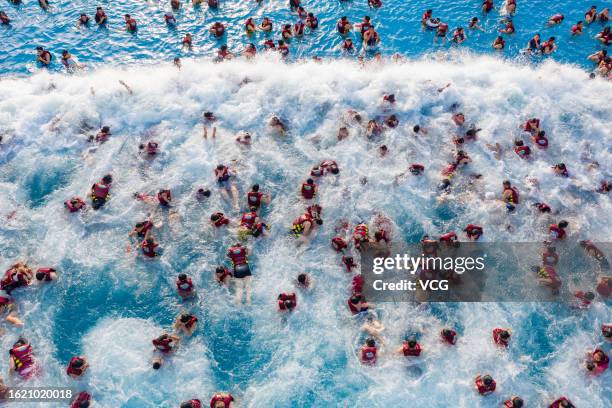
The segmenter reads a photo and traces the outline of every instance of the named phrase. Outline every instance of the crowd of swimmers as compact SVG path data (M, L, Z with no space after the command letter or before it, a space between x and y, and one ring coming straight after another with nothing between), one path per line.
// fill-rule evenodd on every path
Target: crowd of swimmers
M252 58L261 50L278 52L284 58L289 57L292 38L302 38L306 33L321 29L317 16L312 12L305 10L300 0L290 0L290 9L297 17L297 22L290 24L285 23L280 25L280 37L276 41L272 38L275 26L269 17L263 17L261 21L257 21L252 17L248 17L244 23L243 30L250 42L239 52L233 52L223 43L216 52L216 61L232 59L239 54L247 58ZM360 46L354 42L351 32L358 31L362 50L380 58L381 54L378 47L382 39L369 15L364 17L359 23L352 23L347 16L342 16L336 23L335 31L342 38L338 48L343 52L349 54L355 53ZM594 39L607 47L612 40L609 23L609 7L598 10L596 6L592 6L584 13L584 19L574 23L568 31L568 36L582 36L589 25L599 24L603 26L602 30L594 35ZM421 17L421 23L424 30L434 32L434 42L451 42L458 45L467 41L466 28L460 26L451 31L447 22L441 17L433 16L433 10L429 9L425 11ZM517 9L516 0L507 0L498 10L506 15L500 21L500 28L496 29L499 34L491 45L493 49L500 51L506 48L506 37L513 35L516 31L513 17ZM526 54L551 54L557 49L556 38L552 35L544 42L538 32L531 39L524 50ZM596 64L595 73L608 78L612 78L612 60L607 54L607 50L603 49L587 57ZM87 27L94 24L103 27L111 24L110 17L101 6L97 8L92 20L86 13L81 14L76 23L78 27ZM72 72L83 67L69 50L61 50L61 61L67 71ZM218 20L209 26L209 33L217 41L223 41L226 35L227 26ZM36 50L38 63L46 68L52 63L53 53L39 45ZM132 15L126 13L121 20L125 31L135 34L138 30L138 23ZM563 24L565 18L563 14L557 12L546 21L547 27ZM466 22L468 31L484 30L478 17L474 16ZM493 0L484 0L480 10L486 15L493 12L496 8ZM181 42L181 48L192 49L194 39L192 33L186 33ZM177 25L177 19L171 11L163 14L163 21L170 26ZM0 10L0 24L9 25L12 19L4 12ZM254 36L258 30L266 36L260 45L255 45ZM184 6L180 0L170 0L170 8L175 11ZM370 7L375 8L383 7L380 0L369 0ZM218 0L207 0L208 6L213 9L219 8ZM39 0L40 5L46 10L48 6L47 0ZM193 0L193 7L199 7L204 0ZM181 65L180 57L173 60L177 66ZM18 4L21 0L12 0Z

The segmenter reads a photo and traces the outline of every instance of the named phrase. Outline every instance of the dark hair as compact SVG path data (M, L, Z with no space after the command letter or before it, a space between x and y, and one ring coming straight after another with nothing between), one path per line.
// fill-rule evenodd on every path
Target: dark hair
M420 131L420 127L419 125L415 125L413 128L413 130L416 134L417 133Z
M315 181L311 178L309 178L305 181L309 184L313 184L314 182Z
M190 401L185 402L181 403L180 408L194 408L194 406L192 402Z
M153 366L152 364L153 369L158 370L161 366L161 362L157 361L153 362Z
M370 347L374 347L375 345L375 340L372 338L368 338L366 341L367 346Z
M502 330L500 333L500 338L503 339L508 339L510 337L510 333L506 330Z
M37 272L35 276L38 281L42 281L45 277L45 273L41 272Z
M193 316L189 314L183 314L180 316L180 320L182 323L186 323L189 322L192 318Z
M544 134L546 134L544 130L540 130L538 133L538 136L542 136L542 137L546 135Z
M259 184L254 184L252 187L252 191L257 192L258 192L260 187Z
M563 220L559 222L558 225L561 228L565 228L570 224L567 221Z
M212 221L216 221L220 219L221 217L221 213L215 213L213 214L212 214L210 218L211 220Z
M332 175L333 173L334 175L339 173L339 168L336 166L332 166L330 172L331 170Z
M102 180L105 184L106 183L112 183L113 179L111 174L108 174L106 175L102 178Z
M182 273L178 275L178 279L181 280L185 280L187 279L187 275L183 273Z
M225 268L222 266L217 266L215 272L217 274L221 274L225 272Z
M80 357L76 358L72 364L73 367L78 368L82 367L85 363L84 359L83 359Z
M412 339L408 341L408 346L411 348L415 348L417 344L418 343L414 340Z
M146 243L149 244L154 244L155 241L154 240L152 237L150 237L146 239Z
M493 378L489 375L486 375L482 377L482 379L485 385L489 385L493 382Z
M307 274L305 273L301 273L303 274L299 274L297 278L298 282L302 284L305 284L307 280Z
M106 133L110 132L110 127L108 126L103 126L101 129L102 132Z
M524 404L523 400L519 397L513 397L511 401L513 405L513 408L522 408Z
M524 144L524 142L522 140L518 139L516 140L515 141L515 146L523 146Z

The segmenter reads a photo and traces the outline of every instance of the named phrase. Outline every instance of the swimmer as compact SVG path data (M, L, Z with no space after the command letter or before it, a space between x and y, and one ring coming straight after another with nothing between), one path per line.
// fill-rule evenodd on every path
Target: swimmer
M370 8L379 8L383 5L381 0L368 0L368 4Z
M273 26L271 21L268 17L264 17L262 21L262 22L258 28L262 31L266 33L268 33L272 31Z
M524 404L524 403L523 399L517 396L512 396L510 399L505 401L503 407L504 408L523 408Z
M524 159L528 159L530 156L531 150L528 145L527 147L522 140L518 139L517 138L514 142L514 150L517 155L521 158Z
M607 50L600 50L588 56L587 59L598 64L605 60L607 56Z
M428 235L424 235L420 241L422 252L422 254L426 257L436 257L439 246L438 241L430 238Z
M612 293L612 276L602 276L598 278L597 283L596 289L599 295L604 299L608 299Z
M107 141L112 134L109 126L103 126L100 130L95 136L96 137L90 137L90 141L94 141L97 143L103 143Z
M502 190L502 200L506 205L507 209L511 212L514 211L516 205L519 204L519 192L517 188L513 186L508 180L504 180L502 184L503 189Z
M33 353L34 349L25 338L20 337L13 345L9 352L9 374L17 373L22 379L28 379L35 375L38 370L37 363L34 358Z
M263 203L267 205L271 203L271 195L260 192L260 188L259 184L254 184L251 189L247 194L247 203L249 207L255 208L255 210L259 209Z
M207 0L207 4L209 8L214 9L218 8L219 4L218 0Z
M391 115L385 119L385 125L386 125L390 128L396 128L399 124L399 120L395 114L393 114Z
M269 121L268 126L273 130L282 135L284 135L286 131L286 127L282 120L276 116L273 116Z
M277 49L278 51L281 55L284 58L288 57L289 53L289 49L284 40L278 40L277 43Z
M494 343L499 346L506 347L508 347L511 336L511 329L495 328L492 333Z
M319 24L319 22L317 18L313 13L309 12L305 23L307 28L311 29L309 30L314 30L318 28Z
M565 177L569 177L569 173L565 164L563 163L559 163L552 167L555 174L558 175Z
M160 246L159 245L150 233L148 237L147 237L141 242L140 247L143 255L148 258L154 258L160 256L161 254L160 250L156 249Z
M564 15L559 13L557 13L550 17L547 23L548 26L551 26L561 24L561 23L564 19Z
M243 291L244 289L247 306L251 303L251 296L250 283L252 275L248 261L248 256L249 252L247 248L242 246L240 243L236 243L234 246L230 247L226 253L226 256L232 261L233 267L233 278L236 290L235 295L235 303L238 304L242 303Z
M180 0L170 0L170 5L172 9L177 10L180 8L182 3L181 4Z
M472 224L468 224L464 230L463 230L466 234L469 239L473 241L476 241L482 236L483 232L483 228L477 225Z
M355 51L354 43L350 37L346 37L340 45L341 50L345 51L343 52L351 53ZM341 129L346 129L346 127L342 127ZM339 133L339 140L341 140L340 135ZM345 131L348 133L348 130Z
M249 17L245 22L245 27L246 35L249 36L253 35L256 31L257 27L256 26L255 20L251 17Z
M164 19L167 25L172 26L176 25L177 22L176 19L172 13L168 12L164 14Z
M375 120L373 119L368 121L368 123L366 127L366 136L368 139L372 139L373 137L381 135L383 130L382 126Z
M89 364L85 357L75 356L70 361L66 369L67 375L74 379L80 379L85 373L89 367Z
M69 212L72 213L78 212L86 209L86 203L79 197L72 197L72 198L64 202L64 205Z
M135 19L130 16L130 14L126 14L124 15L125 27L126 31L129 32L133 33L137 31L137 23Z
M503 50L505 46L505 41L502 36L497 36L492 45L493 48L497 50Z
M182 333L187 336L191 336L197 327L198 318L191 314L187 313L183 313L176 317L173 327L178 331Z
M353 257L351 256L343 256L341 260L343 265L345 266L346 270L347 273L351 273L353 268L357 267L358 266L354 261Z
M248 59L250 59L256 56L257 52L256 45L252 43L248 43L243 52L243 55ZM249 145L251 136L247 132L245 136L245 140L247 135L248 137L248 143L243 143L241 144Z
M372 48L378 46L381 40L379 35L375 30L373 25L370 25L370 26L367 31L363 34L363 44L364 48Z
M85 391L83 391L78 394L75 399L74 398L71 402L70 408L88 408L92 406L93 402L91 394Z
M440 336L441 340L446 343L451 345L455 345L457 340L457 335L456 331L453 330L448 328L443 328L440 334Z
M427 135L428 133L428 129L421 126L417 124L413 128L413 133L418 136L419 135Z
M448 24L440 21L437 27L436 34L434 37L433 42L436 43L438 38L442 38L443 42L447 41L446 40L446 37L448 33L449 28Z
M140 238L144 238L146 239L151 234L153 226L154 226L153 223L150 218L142 222L137 223L134 228L128 235L130 237L134 235L136 235Z
M177 288L177 292L182 299L186 299L194 296L196 293L191 277L190 277L183 273L179 274L175 283Z
M464 125L465 121L465 116L462 112L458 112L458 113L453 114L452 119L455 124L456 125L460 127Z
M347 302L350 312L355 315L368 311L370 307L370 305L366 300L364 296L359 293L353 293Z
M596 20L597 14L597 10L596 6L591 6L589 10L585 13L584 18L587 24L589 24Z
M52 54L47 50L40 46L36 47L37 56L37 60L40 64L43 67L47 67L50 65L53 58Z
M538 148L542 149L546 149L547 148L549 143L544 130L540 130L534 135L532 134L531 138Z
M88 17L86 13L82 13L80 16L78 21L77 22L77 26L85 27L89 25L90 20L89 15Z
M360 360L363 364L370 365L374 365L377 360L377 354L378 350L377 349L375 340L372 338L368 338L365 343L360 350Z
M484 0L484 1L481 7L482 12L486 14L487 13L494 9L494 5L493 0Z
M238 198L238 190L234 181L235 177L236 177L235 172L228 167L222 164L218 164L214 171L215 176L222 196L226 201L230 201L233 203L233 207L235 211L239 211Z
M220 39L224 35L225 31L225 26L220 22L217 22L213 23L209 30L209 31L216 39Z
M475 16L471 18L468 27L469 29L476 30L484 31L484 29L479 25L480 19L479 21L478 17Z
M342 16L340 20L337 23L336 28L339 34L343 36L348 34L352 29L352 25L346 16Z
M10 24L11 20L7 14L3 11L0 10L0 24L6 25Z
M305 26L304 22L300 21L299 21L295 23L293 27L293 36L296 37L302 37L304 34Z
M406 357L418 357L421 355L422 349L421 345L413 338L403 340L402 346L396 351L400 354Z
M232 408L232 402L235 401L234 397L229 393L217 392L211 399L209 406L212 408Z
M221 285L228 286L233 275L231 271L229 269L222 266L218 266L215 270L215 281Z
M287 41L291 39L293 35L292 33L292 29L290 24L285 24L281 32L281 36L283 40Z
M159 143L155 141L151 140L153 141L149 141L145 144L140 144L139 146L139 150L148 157L150 158L154 157L158 154L159 150Z
M483 376L479 375L475 378L475 387L479 394L484 396L490 394L494 392L496 388L496 381L488 374Z
M597 18L601 23L605 23L609 21L610 20L609 13L609 8L606 7L600 12Z
M584 34L583 33L584 24L583 21L579 21L574 25L572 26L570 31L572 36L580 35Z
M298 7L297 8L297 14L300 20L304 20L306 18L307 14L305 8L301 6L300 6Z
M557 47L555 43L555 37L550 37L548 40L541 45L541 52L546 55L551 53L555 51Z
M301 197L307 200L311 200L312 199L316 196L317 192L317 186L312 178L308 178L301 186L300 189L300 193Z
M301 273L297 276L296 283L297 287L301 289L310 290L314 287L314 281L312 277L307 273Z
M22 262L18 262L13 265L7 270L6 270L3 278L0 282L0 289L4 290L9 294L15 289L20 287L27 286L31 284L33 280L33 273L31 268L26 264Z
M609 365L609 358L603 350L598 348L593 351L588 353L587 352L586 367L589 372L594 375L600 375L608 369Z
M190 399L192 400L182 402L179 408L202 408L203 406L200 400L198 399Z
M186 33L184 38L182 40L182 47L191 50L192 48L192 36L190 33Z
M97 7L96 9L96 13L94 17L95 22L100 26L105 25L107 21L107 16L104 11L102 7Z
M612 40L612 35L610 26L606 26L602 31L595 36L596 40L597 39L605 45L609 45ZM606 59L606 68L610 63L609 58L607 61ZM607 69L609 73L609 68L607 68Z
M427 9L423 14L421 18L421 23L424 27L428 21L433 17L433 10L431 9Z
M516 0L506 0L506 4L505 9L506 7L506 11L509 15L513 15L516 11Z
M316 204L307 208L305 213L293 221L293 223L290 232L296 238L298 238L301 244L308 242L308 237L316 225L322 225L321 212L322 208Z
M210 220L212 225L216 228L220 228L224 226L228 226L230 224L230 220L221 212L216 212L211 215Z
M110 196L110 188L112 184L113 180L111 175L108 174L103 177L101 181L96 183L92 185L91 191L92 207L95 211L103 207Z
M291 293L282 293L278 296L277 300L278 310L281 312L292 312L297 306L297 297L294 291Z
M360 294L363 290L364 280L362 276L363 275L358 274L353 277L351 284L352 292L355 296L355 294Z
M573 293L574 298L575 296L575 301L571 303L570 307L574 309L588 309L592 302L595 298L595 294L590 291L583 292L585 291L578 290Z
M175 57L173 61L173 65L175 66L180 70L182 66L181 59L177 57Z
M225 44L220 46L219 50L217 52L217 60L218 62L226 60L230 60L234 58L236 56L231 52L229 51L227 45L226 46ZM213 133L213 138L215 137Z
M466 39L465 33L463 28L462 27L458 27L453 33L452 40L454 43L459 44L463 43Z
M51 267L42 267L37 269L36 274L35 272L36 283L50 282L58 279L57 270Z
M540 127L540 119L536 118L529 118L525 123L521 125L521 129L532 134L537 133L542 130Z
M500 32L506 34L511 34L515 33L515 28L513 23L512 20L508 19L506 19L504 28L497 30Z
M560 398L554 401L548 408L576 408L576 407L570 400L565 397L560 397Z
M537 282L542 285L546 286L550 288L553 295L558 295L562 283L554 267L550 266L542 266L540 267L536 266L531 269L537 274Z
M592 241L588 240L583 240L579 242L579 243L582 248L586 251L588 255L594 258L599 261L601 265L605 267L608 266L608 262L602 250L597 247Z
M529 42L526 49L526 52L530 54L537 53L539 52L541 47L541 43L540 34L538 33L539 34L535 34Z
M49 7L48 1L46 0L38 0L39 5L44 11L48 11Z
M156 351L162 355L153 359L152 367L156 370L160 368L163 363L163 358L160 356L167 356L174 353L178 348L180 344L180 337L175 334L170 334L164 333L151 341L154 346Z
M603 324L601 328L602 333L602 337L603 335L605 341L609 343L612 343L612 324Z

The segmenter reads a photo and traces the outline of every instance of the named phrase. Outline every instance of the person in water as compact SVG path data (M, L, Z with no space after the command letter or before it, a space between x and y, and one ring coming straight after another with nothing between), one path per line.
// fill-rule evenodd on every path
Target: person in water
M17 311L17 306L10 294L9 294L4 290L0 290L0 316L4 316L4 320L11 324L15 326L22 327L24 323L19 319Z
M402 345L397 352L402 355L406 357L418 357L421 355L422 349L421 345L413 338L408 338L403 341Z
M248 206L257 210L261 207L262 203L267 205L271 203L271 198L270 194L265 194L267 193L260 192L260 184L254 184L251 189L247 194L247 204Z
M363 35L363 44L364 48L373 48L379 45L379 44L381 40L379 35L376 31L373 25L370 25L368 29Z
M196 295L196 291L191 277L188 276L184 273L179 274L175 283L176 284L177 292L182 299L187 299L192 297Z
M504 408L523 408L524 404L524 403L523 399L517 396L512 396L512 397L504 402L503 407Z
M511 336L511 330L509 329L499 328L495 328L493 331L492 336L493 334L493 340L496 345L504 347L508 347L509 345L510 340Z
M218 392L211 397L210 405L209 403L210 408L232 408L232 404L235 400L231 393L226 393L222 392Z
M175 319L174 326L175 329L186 336L191 336L197 327L198 318L192 314L186 313L182 313Z
M593 375L600 375L608 369L610 360L606 353L598 348L593 351L588 353L587 352L587 356L585 365L588 371Z
M297 296L295 292L289 293L284 293L284 292L278 295L277 302L279 312L292 312L297 306Z
M34 350L33 348L25 338L20 337L13 345L9 352L9 364L10 374L16 373L24 380L30 379L38 373L38 366L33 354Z
M153 358L152 365L153 369L157 370L161 367L164 362L164 358L162 357L167 357L174 353L178 348L180 344L180 338L178 335L174 334L163 333L163 334L152 340L155 350L158 354Z
M359 355L362 364L369 365L375 365L377 360L378 349L377 349L375 340L372 338L368 338L363 346L361 347Z
M214 174L217 180L217 183L220 189L220 193L224 199L233 203L233 207L235 211L239 211L238 198L239 200L238 194L239 195L237 187L234 181L235 177L236 177L235 172L228 167L222 164L218 164L214 171Z
M70 361L66 369L67 375L74 379L80 379L85 373L89 367L89 364L85 357L79 356L74 356Z
M475 381L475 387L478 393L483 396L488 395L494 392L496 388L496 382L491 376L487 374L488 375L479 375L475 378L474 383Z
M50 66L53 56L49 51L44 49L41 45L36 48L37 56L37 60L40 64L42 67L46 67Z
M233 265L233 280L235 284L236 291L235 292L235 304L242 304L243 293L244 291L245 298L245 302L248 306L251 302L251 291L250 286L252 273L248 261L249 250L238 242L228 249L226 255L231 261Z
M98 182L92 185L91 192L92 208L95 210L102 208L110 197L110 189L113 181L112 174L107 174Z
M309 290L313 289L314 285L314 279L307 273L301 273L297 276L296 283L297 287L301 289Z

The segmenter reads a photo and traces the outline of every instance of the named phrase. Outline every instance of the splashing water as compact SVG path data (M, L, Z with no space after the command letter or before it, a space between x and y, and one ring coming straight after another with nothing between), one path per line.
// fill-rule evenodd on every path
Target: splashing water
M26 328L8 328L0 343L6 351L22 331L35 347L44 372L32 384L74 385L63 372L71 355L85 354L93 367L77 388L89 389L101 407L176 407L179 401L199 396L204 401L217 390L232 391L242 406L359 406L478 407L498 406L511 395L521 395L529 406L542 406L565 394L579 407L607 407L611 397L609 373L596 378L586 376L582 367L584 352L600 341L599 328L610 316L610 306L597 302L587 311L575 312L560 304L513 303L457 304L378 304L389 352L399 344L405 332L418 331L426 353L418 365L408 365L388 353L375 368L364 368L355 357L362 337L346 306L350 281L329 245L337 220L369 221L377 211L385 213L396 224L395 239L415 243L423 233L438 234L477 221L485 227L485 241L542 241L549 219L537 218L526 204L509 216L487 197L508 177L520 188L524 203L543 199L570 221L570 237L600 239L611 237L609 196L593 193L600 180L610 176L610 83L589 79L583 70L549 61L536 68L514 65L490 57L457 56L362 67L342 61L285 65L268 59L220 64L198 61L186 63L180 71L169 65L97 70L86 75L69 77L46 73L0 82L1 169L0 176L0 264L5 268L20 258L34 265L54 265L61 273L59 281L41 289L21 289L15 292ZM234 242L233 234L212 232L208 218L216 210L238 217L214 188L213 168L219 163L235 163L241 198L255 181L274 198L261 215L272 227L269 237L250 242L254 273L252 306L237 308L226 290L212 281L213 268L224 261L225 249ZM308 249L299 249L285 231L305 207L296 190L312 166L325 159L335 159L342 170L337 180L321 180L320 197L325 223L316 231ZM469 121L482 128L477 141L465 146L473 160L470 169L485 176L473 189L458 180L448 200L436 200L441 168L453 157L451 106L458 103ZM145 261L134 251L126 253L127 232L152 209L133 197L133 192L154 192L161 188L171 188L179 218L156 212L156 220L164 224L156 234L165 252L158 260ZM151 339L168 328L180 310L190 310L201 319L197 331L161 371L150 370ZM385 132L378 141L368 141L360 129L351 126L349 139L337 142L341 116L351 107L369 118L385 115L381 95L394 92L400 127ZM63 202L74 194L84 196L92 184L109 171L114 175L112 198L102 210L75 216L64 213ZM526 164L510 148L522 122L531 116L539 116L552 144ZM317 282L312 294L299 294L299 308L287 319L280 319L275 308L277 293L293 290L296 274L308 270ZM200 294L197 301L181 303L174 290L174 280L181 271L192 276ZM498 382L498 392L484 399L473 392L472 377L489 371ZM511 349L501 353L490 341L492 327L511 327L514 332ZM217 139L202 140L201 112L210 110L217 115ZM89 154L88 134L105 124L112 127L111 139ZM446 348L436 339L443 326L457 327L461 338L456 348ZM161 142L161 155L148 162L138 155L138 144L151 139ZM415 161L425 164L425 175L396 185L393 179ZM290 129L285 137L272 134L265 124L273 114L282 118ZM564 160L575 179L560 178L551 173L550 165ZM254 134L251 148L238 147L233 136L242 129ZM206 203L196 202L194 192L199 186L211 186L214 195ZM509 151L498 162L486 145L498 142ZM413 137L412 128L417 123L429 129L428 136ZM378 146L384 143L390 148L387 157L379 157ZM539 189L528 183L530 177L539 179ZM123 80L134 92L130 95L118 81Z

